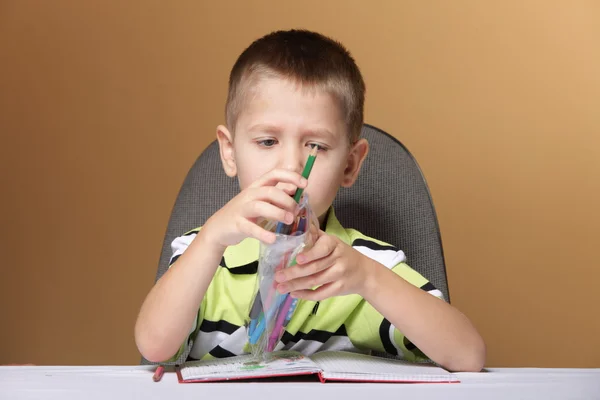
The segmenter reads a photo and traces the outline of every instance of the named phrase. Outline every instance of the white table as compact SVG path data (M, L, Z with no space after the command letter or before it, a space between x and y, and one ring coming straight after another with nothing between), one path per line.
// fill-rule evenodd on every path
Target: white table
M285 383L213 383L179 384L173 372L166 372L161 382L155 383L152 379L154 368L150 366L103 366L91 367L65 366L0 366L0 399L20 400L25 399L107 399L111 400L126 399L168 399L221 400L228 399L247 400L280 398L286 400L314 400L322 398L327 400L374 399L523 399L600 399L600 369L580 369L492 368L482 373L458 373L461 383L455 384L396 384L306 383L299 382Z

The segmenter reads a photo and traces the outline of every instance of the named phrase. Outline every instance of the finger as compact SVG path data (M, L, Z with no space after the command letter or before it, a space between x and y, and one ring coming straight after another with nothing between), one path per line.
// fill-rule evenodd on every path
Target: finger
M255 188L251 190L249 195L251 199L257 200L261 200L273 204L290 212L294 214L298 211L298 205L291 196L286 193L282 189L275 187L263 187L261 188Z
M308 251L318 240L320 236L319 233L318 222L319 221L314 218L310 218L311 222L309 225L308 230L305 241L306 247L303 251ZM317 221L316 225L314 221Z
M321 301L339 294L341 290L340 286L338 282L332 282L325 284L316 289L312 290L300 290L289 293L291 297L305 300L314 301Z
M275 280L281 283L290 281L295 280L299 278L311 276L316 274L328 268L333 264L334 260L328 257L326 257L304 265L298 265L283 269L279 271L275 274Z
M289 183L296 185L298 187L305 188L307 184L307 180L303 177L297 172L288 170L280 169L275 169L270 171L258 179L249 186L255 188L266 186L274 186L280 182Z
M323 235L318 237L313 247L307 250L303 251L296 257L296 261L300 264L306 264L313 261L326 257L332 253L337 243L333 239L330 235Z
M250 237L253 237L262 242L267 244L271 244L276 241L276 237L275 233L266 230L246 219L242 218L240 222L238 228L241 232Z
M311 218L310 221L309 225L308 230L311 236L314 238L315 242L321 236L322 236L320 233L320 229L318 224L318 220L315 218Z
M242 216L248 218L257 219L261 217L269 220L278 221L288 224L292 223L294 218L294 214L272 204L262 201L254 201L244 205Z
M337 277L334 270L333 272L329 267L323 270L314 274L287 281L278 285L277 290L281 293L293 292L300 290L312 289L325 284L335 281Z
M279 182L275 187L280 189L284 191L287 195L293 196L297 190L297 186L291 183L289 183Z

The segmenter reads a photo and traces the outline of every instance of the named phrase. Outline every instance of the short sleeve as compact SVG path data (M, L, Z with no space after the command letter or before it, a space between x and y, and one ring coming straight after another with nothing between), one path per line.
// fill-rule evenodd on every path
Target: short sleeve
M367 301L362 301L352 314L347 323L347 330L350 338L356 347L382 352L411 361L429 361L428 357L413 344L393 325ZM443 299L443 293L424 277L405 263L401 262L390 268L388 263L388 268L414 286L418 287L436 297Z
M169 261L169 269L177 260L187 249L199 232L200 227L174 239L171 244L172 255ZM203 312L205 305L205 299L203 299L189 334L185 342L182 343L176 354L175 354L165 362L175 362L189 349L193 346L193 342L198 333L199 323L202 319Z

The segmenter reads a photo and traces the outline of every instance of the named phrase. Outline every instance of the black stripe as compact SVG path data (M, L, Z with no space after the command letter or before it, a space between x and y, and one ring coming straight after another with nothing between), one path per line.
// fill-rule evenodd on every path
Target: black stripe
M203 320L200 327L200 331L208 333L217 331L226 333L231 334L235 332L235 331L241 327L228 322L224 320L216 321L211 321L204 319Z
M391 324L388 320L384 318L380 326L379 330L380 338L382 342L384 348L387 353L393 355L398 355L397 350L391 341L389 332L390 330Z
M198 232L198 230L193 230L191 231L190 231L184 234L183 236L190 236L194 234L197 234Z
M420 287L423 290L428 292L432 290L436 290L437 289L431 282L427 282L427 283Z
M366 247L372 250L390 250L397 251L397 250L394 246L388 245L381 245L381 244L366 240L362 239L357 239L352 242L352 246L361 246Z
M234 275L248 275L257 274L258 268L258 260L244 265L233 267L229 267L226 265L224 256L221 261L221 267L228 269L229 272Z
M404 337L403 341L404 345L405 346L407 350L411 351L417 348L408 338Z
M215 346L209 353L211 355L216 358L226 358L236 356L235 354L219 346Z
M298 331L295 335L291 335L289 332L285 331L281 338L281 342L285 345L291 342L296 343L302 340L311 340L319 342L324 343L328 340L333 336L348 336L344 325L341 325L339 329L334 333L327 331L313 329L307 333L302 332Z
M173 265L181 255L182 254L180 254L175 256L170 260L169 265L169 266Z

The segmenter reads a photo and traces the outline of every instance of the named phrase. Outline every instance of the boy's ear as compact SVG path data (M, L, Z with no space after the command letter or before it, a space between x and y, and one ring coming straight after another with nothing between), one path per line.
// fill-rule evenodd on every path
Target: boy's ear
M352 186L358 177L362 164L366 157L369 151L369 146L368 142L364 137L355 143L352 147L348 156L347 163L342 181L341 186L346 188Z
M220 154L221 159L225 173L230 177L235 177L237 173L237 168L235 160L235 154L233 144L233 137L230 131L223 125L219 125L217 128L217 139L219 144Z

